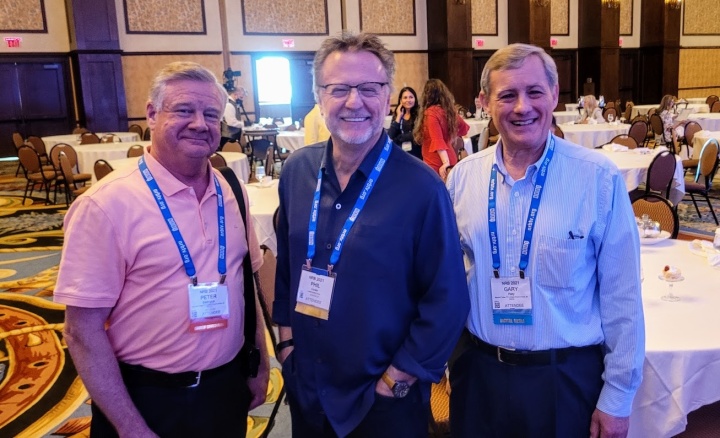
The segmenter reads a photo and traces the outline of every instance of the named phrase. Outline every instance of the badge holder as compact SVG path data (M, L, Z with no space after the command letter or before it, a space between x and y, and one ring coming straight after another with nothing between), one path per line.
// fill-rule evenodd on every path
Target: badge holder
M306 315L325 320L329 319L329 309L331 304L336 275L331 269L325 270L311 267L309 263L303 266L298 288L295 311Z

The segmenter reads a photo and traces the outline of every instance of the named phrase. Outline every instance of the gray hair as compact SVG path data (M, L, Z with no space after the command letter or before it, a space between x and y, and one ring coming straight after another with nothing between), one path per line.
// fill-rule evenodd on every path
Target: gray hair
M316 102L319 102L319 93L318 78L325 61L333 53L338 51L343 52L353 52L368 51L377 57L383 66L386 73L390 89L392 92L395 69L395 60L393 52L387 49L378 36L370 33L363 33L355 34L344 30L340 35L326 39L316 53L313 63L313 87Z
M186 80L208 83L216 85L222 103L228 100L228 95L224 88L218 81L214 73L205 67L197 63L193 62L182 61L168 64L156 74L150 89L149 99L155 109L161 109L165 96L165 91L168 84L173 81Z
M490 96L490 88L489 77L491 72L498 70L510 70L520 68L529 56L533 55L538 57L543 64L546 77L551 88L558 84L558 76L556 64L552 58L541 48L537 46L527 44L515 43L498 50L492 55L486 64L482 72L480 85L483 92L486 96Z

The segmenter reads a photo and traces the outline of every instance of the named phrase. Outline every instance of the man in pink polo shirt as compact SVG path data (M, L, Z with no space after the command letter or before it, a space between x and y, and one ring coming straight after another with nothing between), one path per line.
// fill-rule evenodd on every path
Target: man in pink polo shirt
M254 272L263 263L251 220L244 225L234 193L222 176L209 165L208 158L217 148L226 93L209 70L195 63L170 63L155 78L147 107L147 120L152 133L152 146L134 167L113 172L75 201L65 217L65 243L54 300L67 305L65 335L73 361L93 400L92 436L189 436L245 436L247 411L264 402L269 372L261 312L257 311L255 342L261 350L261 363L257 378L242 375L243 359L239 354L244 341L243 259L249 250Z

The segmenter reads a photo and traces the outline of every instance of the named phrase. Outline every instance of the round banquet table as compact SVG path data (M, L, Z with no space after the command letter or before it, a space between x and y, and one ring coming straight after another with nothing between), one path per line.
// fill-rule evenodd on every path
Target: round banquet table
M80 136L76 134L67 134L65 135L55 135L42 137L42 139L45 144L48 151L56 144L61 143L65 143L75 147L80 146ZM100 139L105 135L109 134L113 134L119 137L124 142L135 142L141 140L140 136L136 133L130 132L112 132L108 133L96 133Z
M646 115L650 109L659 107L659 102L658 104L644 105L637 105L633 106L631 115L632 119L638 115ZM704 103L688 103L687 108L693 110L693 113L709 113L709 106L703 102ZM678 113L685 108L685 103L681 103L677 105L677 111Z
M304 131L280 131L277 135L276 140L278 147L283 148L291 152L296 150L304 146Z
M646 181L648 169L650 164L657 154L668 149L665 147L658 147L654 149L639 148L622 152L617 152L607 151L603 149L595 149L595 151L606 156L617 165L624 179L628 191L634 190L642 183ZM676 206L683 198L685 190L684 172L681 157L676 155L676 166L670 192L670 200Z
M589 148L594 148L601 145L606 144L612 140L615 136L628 133L630 126L629 124L614 124L603 123L599 124L560 124L559 127L563 131L565 139L573 143Z
M564 124L570 122L574 122L580 118L580 113L577 110L573 111L556 111L552 113L555 118L557 124Z
M116 160L126 158L128 149L133 145L138 144L147 147L152 142L148 141L136 141L125 143L104 143L80 145L74 147L77 153L78 159L78 164L79 172L84 173L89 173L93 174L94 163L99 159L103 159L107 161Z
M720 113L700 113L689 115L688 120L690 120L698 122L704 130L713 131L720 131Z
M643 379L634 401L630 421L629 438L672 437L683 431L687 424L687 414L700 407L720 400L720 336L720 320L717 316L717 310L720 306L720 268L709 266L705 258L692 253L689 248L689 242L669 239L653 245L641 245L641 263L643 276L642 293L646 332L646 356L643 368ZM669 264L675 265L682 271L684 281L674 283L673 294L680 297L680 302L665 302L660 297L668 292L668 284L658 278L663 267Z
M470 137L481 134L485 128L487 128L489 123L489 119L476 119L472 118L470 119L465 119L465 121L469 126L469 130L465 137Z
M278 180L273 180L268 186L263 186L258 183L245 184L248 195L250 206L249 210L253 219L253 226L260 245L265 245L277 256L277 240L273 225L273 217L275 210L279 207L278 184Z
M565 106L566 111L572 111L577 112L579 105L578 103L566 103Z
M692 159L699 159L701 151L703 146L709 139L713 138L720 142L720 131L699 131L694 135L693 140Z
M237 152L217 152L226 159L228 167L232 169L238 178L243 182L248 180L250 172L247 157L245 154ZM122 169L132 166L136 166L138 161L139 157L133 157L129 158L123 158L110 160L106 160L114 170ZM89 172L89 173L93 174L93 182L96 182L92 167Z

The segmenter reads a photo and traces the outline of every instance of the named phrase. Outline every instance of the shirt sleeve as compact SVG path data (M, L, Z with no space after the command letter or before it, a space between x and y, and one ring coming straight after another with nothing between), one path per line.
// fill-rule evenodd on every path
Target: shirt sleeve
M606 187L606 192L603 197L606 203L600 210L604 216L599 220L605 225L597 257L597 268L599 283L600 314L605 342L605 369L603 376L604 384L596 407L609 415L621 417L630 416L633 399L642 379L642 370L645 354L645 340L644 321L640 283L640 260L639 239L633 213L623 179L616 172Z
M469 131L469 126L462 117L458 115L457 120L457 134L460 138L461 137L465 136Z
M224 115L224 119L227 125L234 127L238 127L242 128L244 123L236 118L236 111L234 105L227 101L225 108Z
M449 149L444 139L444 131L443 127L444 123L441 123L439 111L426 111L425 116L426 117L425 126L428 134L424 141L428 141L429 145L428 152L435 152Z
M280 326L291 326L290 311L290 263L288 231L288 222L285 208L283 205L284 194L285 188L283 182L287 180L281 178L278 189L280 201L276 234L277 242L277 262L275 284L275 296L273 304L272 320Z

